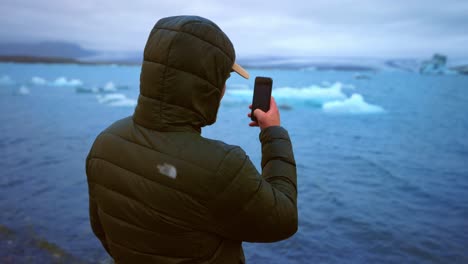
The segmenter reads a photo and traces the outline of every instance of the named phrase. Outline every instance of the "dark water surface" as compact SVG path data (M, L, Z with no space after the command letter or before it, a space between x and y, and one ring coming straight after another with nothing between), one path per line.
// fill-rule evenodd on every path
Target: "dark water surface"
M248 263L468 263L468 78L464 76L427 76L398 72L380 72L369 74L369 79L355 79L354 73L338 72L267 70L251 71L252 75L272 76L274 80L274 94L283 108L281 117L292 138L298 169L299 207L300 224L298 234L283 242L268 244L243 243ZM139 67L0 64L0 258L0 262L15 263L42 263L54 260L43 251L52 254L69 254L69 260L93 263L107 260L106 255L93 235L88 222L87 186L84 168L85 158L96 135L115 120L131 115L138 92ZM202 135L242 146L259 168L260 152L257 128L249 128L247 119L249 91L253 84L233 76L228 82L228 91L216 124L203 130ZM329 113L324 110L327 102L348 100L353 93L361 95L367 103L380 107L383 111L356 110L352 107ZM82 84L72 83L69 79L79 79ZM44 246L38 250L29 249L39 244ZM45 82L33 81L33 77L43 78ZM67 82L55 80L62 76L67 78Z

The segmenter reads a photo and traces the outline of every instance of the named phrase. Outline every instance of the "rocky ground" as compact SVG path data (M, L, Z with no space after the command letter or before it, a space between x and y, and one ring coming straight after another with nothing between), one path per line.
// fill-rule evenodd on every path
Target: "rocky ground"
M29 232L24 232L29 235L19 234L4 226L0 225L0 263L5 264L39 263L70 264L83 264L89 262L82 260L60 248L59 246L45 240L35 235L33 231ZM96 263L113 263L109 260L103 260L101 261L96 261Z

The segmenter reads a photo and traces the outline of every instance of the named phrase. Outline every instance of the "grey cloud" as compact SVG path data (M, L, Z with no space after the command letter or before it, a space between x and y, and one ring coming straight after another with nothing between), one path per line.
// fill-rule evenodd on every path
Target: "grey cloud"
M7 0L2 3L0 22L3 26L0 31L2 41L13 41L64 40L76 42L88 48L104 50L142 50L150 29L159 18L172 15L187 14L204 16L211 19L223 28L233 41L239 56L245 56L259 54L292 54L308 56L326 55L349 56L425 56L434 52L442 52L456 56L468 56L468 52L460 47L468 47L468 15L468 2L452 0L444 1L362 0L358 1L346 0L284 1L249 1L245 0L231 1L205 1L173 0L161 1L143 0L139 1L109 0L96 1L90 0L73 1L67 0L32 1L22 0Z

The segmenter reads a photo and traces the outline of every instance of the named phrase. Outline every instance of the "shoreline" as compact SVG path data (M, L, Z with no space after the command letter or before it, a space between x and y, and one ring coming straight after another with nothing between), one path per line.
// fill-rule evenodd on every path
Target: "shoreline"
M31 227L30 230L23 232L17 232L1 224L0 225L0 263L23 263L36 262L38 261L46 263L64 263L83 264L87 262L74 256L57 245L37 235Z
M355 72L377 72L382 70L375 66L361 65L350 63L336 63L314 62L294 64L280 63L262 64L245 61L244 63L240 62L246 69L265 70L277 69L290 70L313 69L320 71L332 71ZM141 66L142 62L130 61L85 61L72 58L62 57L46 57L14 55L15 56L0 56L0 63L36 64L59 64L82 65L100 65L105 66L109 65L124 66ZM468 75L468 65L458 65L456 66L447 67L447 69L455 72L461 75ZM400 67L391 65L392 61L387 61L386 64L393 68L400 69L404 71L413 71L406 69L401 69Z
M33 64L65 64L88 65L113 65L132 66L136 66L141 65L141 63L133 62L117 61L113 62L109 61L84 61L71 58L61 57L48 57L26 56L0 56L0 63L10 63Z

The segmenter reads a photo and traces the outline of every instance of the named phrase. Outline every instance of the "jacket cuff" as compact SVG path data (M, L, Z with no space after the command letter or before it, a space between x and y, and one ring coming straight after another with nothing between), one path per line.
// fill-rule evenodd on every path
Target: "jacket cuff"
M262 130L259 135L259 140L260 140L262 144L272 140L273 139L282 139L289 140L289 135L286 129L280 126L271 126Z
M262 148L262 157L261 164L262 170L268 162L272 160L281 160L295 166L294 156L293 154L291 142L287 131L282 127L276 126L266 128L260 133L259 137L261 142Z

